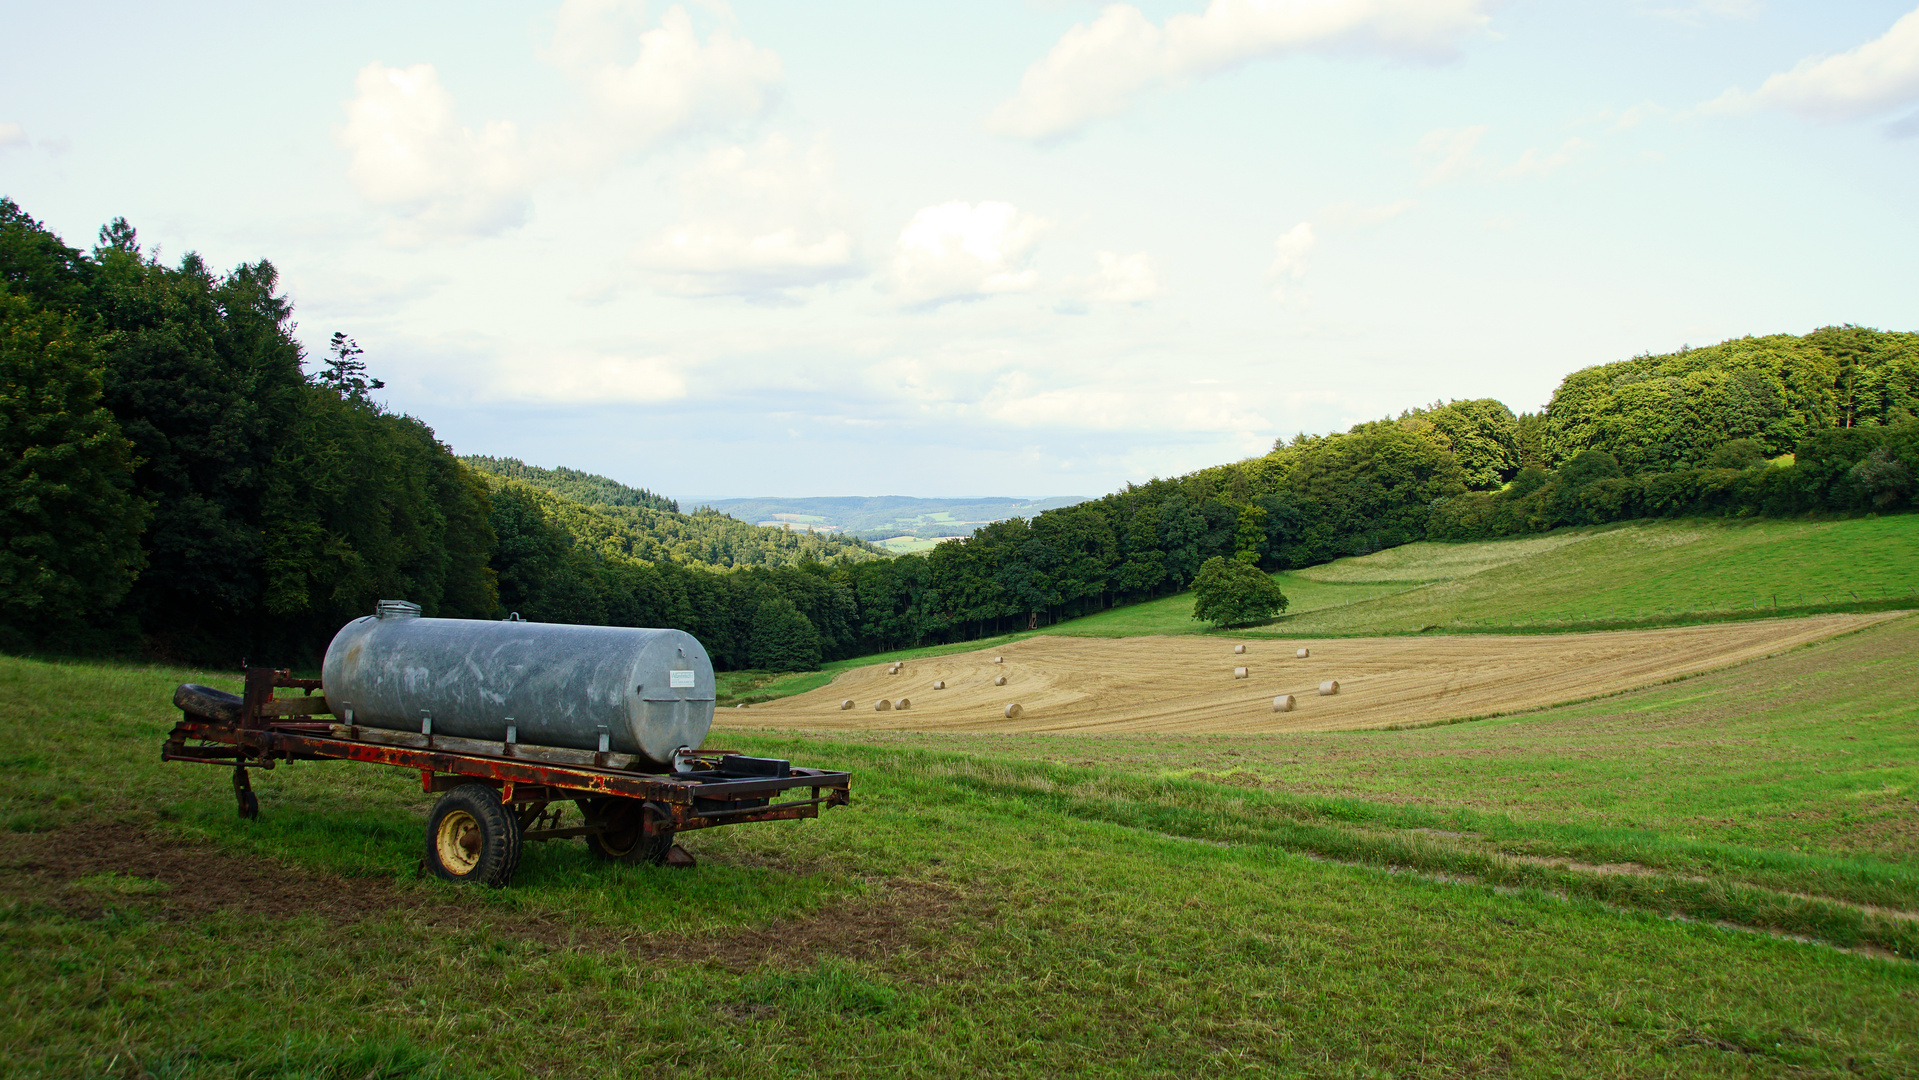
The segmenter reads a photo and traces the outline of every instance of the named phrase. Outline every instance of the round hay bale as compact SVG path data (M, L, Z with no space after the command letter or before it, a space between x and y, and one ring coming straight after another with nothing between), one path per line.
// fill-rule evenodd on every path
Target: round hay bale
M946 689L946 683L942 680L933 682L932 689L937 691Z
M1321 683L1318 690L1319 696L1331 696L1335 695L1339 692L1340 686L1338 680L1328 680Z
M1295 704L1295 699L1293 695L1284 694L1276 696L1273 700L1273 712L1288 712L1293 711Z
M1310 656L1310 648L1299 648L1296 652L1296 658L1304 659Z
M1004 664L1004 656L996 656L993 661L996 664Z
M852 699L844 699L840 705L840 710L852 710L855 706L855 701Z
M1004 707L1003 714L1005 718L1018 718L1022 713L1022 707L1017 703L1010 703Z
M744 709L749 706L745 703L740 703L735 706L736 709Z
M898 664L894 664L889 669L889 675L897 675L901 673L902 667Z
M893 707L891 700L883 698L877 700L874 704L875 711L890 711Z
M1245 650L1245 644L1236 644L1234 647L1234 654L1237 655L1244 654Z
M911 703L909 698L902 697L894 702L894 710L905 710L910 708Z
M1234 668L1234 679L1245 679L1249 677L1249 668L1243 666Z
M995 686L1003 686L1006 684L1007 680L1003 674L995 678L994 683Z

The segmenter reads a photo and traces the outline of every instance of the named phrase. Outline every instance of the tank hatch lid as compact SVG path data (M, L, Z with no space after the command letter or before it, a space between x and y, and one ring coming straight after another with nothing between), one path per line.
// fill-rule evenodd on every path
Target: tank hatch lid
M410 618L419 618L422 614L422 606L408 601L382 599L376 604L376 617L382 620Z

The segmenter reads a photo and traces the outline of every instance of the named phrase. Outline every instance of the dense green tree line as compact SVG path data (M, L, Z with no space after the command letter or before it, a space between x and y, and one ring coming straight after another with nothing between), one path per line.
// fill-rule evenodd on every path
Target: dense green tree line
M309 654L345 619L365 612L381 596L408 596L437 614L484 616L496 608L485 487L420 423L368 402L351 343L319 374L307 376L275 269L263 260L219 275L191 252L171 266L141 252L136 232L121 219L102 229L91 252L69 247L11 202L0 198L0 391L5 400L4 554L0 554L0 643L89 650L141 647L152 654L232 661L244 655Z
M1428 536L1441 540L1479 539L1547 530L1564 525L1588 525L1643 518L1693 516L1788 516L1811 512L1883 512L1910 509L1919 493L1919 421L1900 424L1827 430L1806 437L1794 454L1767 461L1757 440L1742 439L1725 442L1701 467L1627 474L1615 455L1597 448L1580 452L1555 472L1527 468L1510 486L1500 491L1468 493L1435 505Z
M1802 336L1748 337L1660 356L1645 356L1577 371L1563 380L1547 411L1548 464L1558 466L1586 449L1611 453L1626 475L1700 468L1723 442L1749 438L1767 458L1793 452L1809 438L1828 430L1895 426L1919 416L1919 335L1840 325Z

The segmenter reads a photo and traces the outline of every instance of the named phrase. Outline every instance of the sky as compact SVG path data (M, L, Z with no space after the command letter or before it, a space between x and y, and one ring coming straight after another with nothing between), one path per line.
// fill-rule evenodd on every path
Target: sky
M420 417L456 450L576 467L678 497L1088 495L1258 454L1300 432L1328 432L1441 400L1492 397L1533 412L1570 371L1649 352L1842 323L1919 331L1919 8L1899 2L1790 3L1779 0L1222 0L1104 6L1063 0L956 4L715 2L50 4L0 0L10 44L0 72L0 191L78 247L118 215L166 262L194 250L218 268L267 258L279 269L311 358L337 330L357 339L388 407Z

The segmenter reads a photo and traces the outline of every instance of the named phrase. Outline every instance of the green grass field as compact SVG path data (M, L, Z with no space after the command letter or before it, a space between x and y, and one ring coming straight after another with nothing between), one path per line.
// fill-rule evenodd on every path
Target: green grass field
M1919 514L1822 522L1682 520L1558 530L1541 536L1472 543L1418 543L1274 576L1290 601L1286 613L1256 632L1293 636L1353 636L1438 630L1488 632L1660 625L1771 614L1919 605ZM1195 633L1208 629L1191 618L1192 596L1183 594L1106 611L1041 631L1093 636Z
M1910 693L1919 619L1907 619L1731 671L1531 716L1405 731L1225 738L727 735L741 749L855 770L855 803L814 821L737 827L689 836L698 869L600 868L577 842L532 845L513 889L486 893L415 878L426 797L413 773L373 766L305 762L254 775L263 818L238 821L223 770L157 761L172 685L206 672L0 659L0 712L13 720L0 861L1 1049L10 1076L292 1077L853 1075L1906 1076L1919 1072L1919 963L1919 877L1919 710Z

